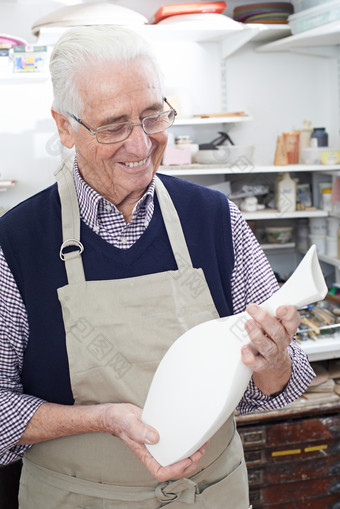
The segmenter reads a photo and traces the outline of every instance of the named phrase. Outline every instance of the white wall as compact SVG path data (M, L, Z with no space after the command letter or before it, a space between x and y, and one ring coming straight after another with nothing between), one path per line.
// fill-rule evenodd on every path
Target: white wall
M61 149L58 139L54 122L49 113L52 100L52 93L49 80L28 82L28 78L17 82L0 82L0 109L1 113L0 122L0 179L17 179L17 185L9 190L0 194L0 207L8 208L54 182L53 173L60 160Z
M257 45L253 44L242 49L228 59L226 68L228 109L232 111L244 109L251 114L254 120L250 123L235 127L232 133L238 143L250 143L256 145L255 162L262 164L273 164L277 134L301 128L305 119L311 121L313 127L325 127L329 134L329 145L339 146L339 130L337 80L337 60L333 58L325 58L285 52L280 53L259 53L255 51Z

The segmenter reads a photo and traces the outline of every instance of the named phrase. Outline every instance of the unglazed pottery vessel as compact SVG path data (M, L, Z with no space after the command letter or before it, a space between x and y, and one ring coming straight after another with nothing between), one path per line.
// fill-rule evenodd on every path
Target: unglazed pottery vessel
M177 339L165 354L156 371L149 390L142 416L142 421L157 429L161 437L157 444L146 446L152 455L163 467L190 456L212 437L234 411L248 385L252 372L241 360L241 347L251 342L243 324L251 317L245 312L231 316L208 321L193 327ZM289 280L270 298L260 305L274 316L277 308L281 305L291 305L301 307L323 299L327 293L327 287L318 260L314 244L309 250Z

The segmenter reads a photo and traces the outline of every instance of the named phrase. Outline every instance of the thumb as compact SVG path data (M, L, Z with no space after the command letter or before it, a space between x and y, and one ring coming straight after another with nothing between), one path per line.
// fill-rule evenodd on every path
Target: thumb
M138 419L130 428L130 437L134 440L140 443L152 444L157 443L159 439L159 435L156 429L150 426L143 423Z
M153 428L149 427L145 427L146 429L145 437L144 439L144 443L150 444L154 444L158 442L159 440L159 435L157 431Z

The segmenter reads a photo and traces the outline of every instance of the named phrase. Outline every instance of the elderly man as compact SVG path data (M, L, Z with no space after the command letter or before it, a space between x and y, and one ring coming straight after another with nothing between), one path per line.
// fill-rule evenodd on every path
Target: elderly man
M276 319L256 306L278 289L275 278L260 248L236 207L218 192L170 177L156 176L167 141L167 131L177 114L166 99L157 65L147 44L132 32L118 27L85 27L72 29L61 37L52 54L50 66L54 90L53 114L63 146L75 149L75 160L62 165L56 173L57 183L19 205L3 217L0 223L1 268L0 305L1 328L0 357L1 411L0 460L3 465L24 456L20 490L20 509L122 508L157 508L170 503L172 508L248 509L249 505L246 470L240 440L231 417L204 448L176 464L161 468L144 446L158 441L158 431L141 423L141 412L154 371L167 348L186 330L202 321L247 310L253 319L247 322L246 329L259 353L255 356L250 347L243 346L243 362L253 370L253 377L239 405L240 412L281 407L303 393L313 375L305 356L292 339L300 317L293 306L278 307ZM200 292L180 279L182 273L200 283Z

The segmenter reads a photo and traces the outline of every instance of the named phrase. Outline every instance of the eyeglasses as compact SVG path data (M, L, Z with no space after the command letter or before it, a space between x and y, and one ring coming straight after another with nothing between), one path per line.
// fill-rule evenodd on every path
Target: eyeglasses
M137 126L141 126L144 132L149 135L156 134L166 130L173 124L177 113L175 109L170 105L166 98L163 98L164 102L170 107L170 110L147 116L139 123L123 122L125 123L114 123L109 125L101 126L94 130L87 125L79 118L73 114L69 113L67 114L88 130L91 134L95 135L98 143L105 144L111 144L121 142L128 138L132 131L133 127Z

